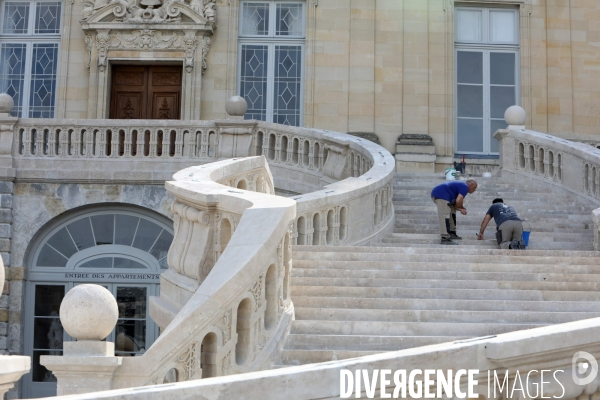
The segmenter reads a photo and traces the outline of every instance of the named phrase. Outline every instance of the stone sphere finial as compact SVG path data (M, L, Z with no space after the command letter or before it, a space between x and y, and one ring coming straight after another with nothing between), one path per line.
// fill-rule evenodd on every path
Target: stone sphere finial
M12 97L6 93L0 93L0 113L10 113L13 109L14 105L14 101Z
M508 125L522 126L525 125L526 119L526 114L525 110L521 107L517 105L513 105L505 111L504 118Z
M247 104L246 100L242 97L238 96L231 96L226 102L225 108L229 116L236 117L243 117L247 110Z
M116 301L112 294L105 288L101 286L93 284L82 284L75 287L68 292L62 301L59 312L62 325L69 335L78 340L94 340L99 341L107 337L115 327L118 319L118 306Z

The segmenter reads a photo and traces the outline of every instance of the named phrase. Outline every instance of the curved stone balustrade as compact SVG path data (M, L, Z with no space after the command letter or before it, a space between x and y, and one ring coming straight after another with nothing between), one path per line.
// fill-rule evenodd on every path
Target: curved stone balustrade
M291 271L291 226L295 213L295 201L272 195L272 178L264 156L228 160L181 170L166 186L176 199L173 208L175 216L175 236L168 256L169 270L161 276L161 297L151 299L151 315L164 331L143 356L123 359L114 376L113 387L126 387L225 375L262 369L270 366L270 357L277 353L276 348L282 344L281 337L288 331L293 311L289 289L289 278ZM265 193L230 188L244 181L246 185L261 188Z
M600 150L585 143L573 142L543 133L527 130L519 126L510 126L505 130L498 130L493 136L500 141L500 170L504 177L511 174L517 176L525 176L555 185L600 204ZM596 226L594 232L594 246L596 250L600 250L600 208L593 211L593 219Z
M57 120L21 119L15 124L12 155L17 169L17 179L24 181L48 180L97 182L104 180L115 182L158 183L169 179L174 172L190 166L226 158L265 155L273 172L274 186L284 192L295 193L294 199L298 201L298 213L293 230L292 243L304 245L333 245L366 243L391 228L393 223L392 182L395 164L391 154L378 145L366 140L335 132L293 127L250 120L186 121L122 120ZM253 190L254 180L227 185Z

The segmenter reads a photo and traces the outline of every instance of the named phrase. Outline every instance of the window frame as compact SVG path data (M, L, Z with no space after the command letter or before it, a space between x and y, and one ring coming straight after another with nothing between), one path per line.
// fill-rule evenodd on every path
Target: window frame
M519 9L514 7L474 7L462 5L455 7L455 16L459 10L482 10L482 41L475 42L454 40L454 76L454 150L454 154L468 154L488 156L498 156L500 151L492 151L491 146L492 142L491 121L499 119L491 117L491 99L490 94L492 86L512 86L510 85L491 85L490 80L491 67L490 62L490 53L508 53L515 54L515 105L521 105L521 58ZM483 61L483 132L483 151L479 152L473 151L459 150L458 117L458 51L469 51L482 53ZM490 14L494 11L512 11L515 17L515 38L518 42L490 42ZM455 17L455 39L459 19ZM467 116L460 119L469 119Z
M460 5L455 8L454 28L455 36L455 45L460 44L466 44L490 46L502 45L511 46L520 46L520 32L519 9L511 7L477 7ZM459 22L458 13L462 10L472 11L476 10L482 12L482 31L482 41L458 41L456 34ZM516 41L512 42L493 42L490 40L491 32L491 26L490 13L495 11L512 12L514 17L514 28L515 26L514 36Z
M52 102L53 106L52 116L46 118L55 118L58 94L58 80L60 73L61 42L65 8L63 2L54 0L5 0L0 2L0 10L4 13L6 3L20 3L29 4L29 12L27 33L18 34L16 33L3 33L4 25L4 15L0 19L0 46L7 44L25 44L25 49L24 82L21 95L20 104L15 104L15 107L21 107L21 114L18 118L30 118L31 109L32 107L31 100L32 70L34 44L52 44L56 45L56 66L54 82L54 90ZM37 3L60 3L60 17L58 33L35 33L35 25L37 14ZM17 114L14 110L11 114Z
M296 46L300 48L300 89L298 97L299 107L298 111L299 115L298 123L298 127L302 127L304 123L304 103L305 81L306 39L306 25L307 9L305 1L291 0L245 0L240 2L240 10L238 20L238 47L237 51L238 57L236 76L237 94L241 96L242 84L242 66L243 60L241 56L243 47L247 45L262 46L267 46L267 70L266 79L267 83L266 94L266 105L265 122L274 122L275 82L275 51L276 46ZM243 5L249 3L260 3L269 4L269 35L242 35L243 11ZM288 36L276 35L276 10L278 4L298 4L302 6L302 36Z

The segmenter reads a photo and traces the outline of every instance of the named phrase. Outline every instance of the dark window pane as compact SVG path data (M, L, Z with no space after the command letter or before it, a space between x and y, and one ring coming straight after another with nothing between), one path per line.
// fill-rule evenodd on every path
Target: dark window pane
M457 117L482 118L483 116L483 86L457 85L457 109L458 107Z
M54 250L47 244L45 244L42 249L38 257L36 265L44 267L65 267L68 260L63 256Z
M458 119L457 124L457 150L461 152L483 152L483 119Z
M490 55L490 83L500 85L515 85L515 53L496 53L492 52Z
M504 114L507 108L511 106L515 105L516 100L515 95L515 87L495 86L490 86L490 104L491 108L490 113L491 118L504 118Z
M114 260L114 268L116 269L120 268L127 269L144 269L147 267L146 266L140 263L133 260L127 258L115 257Z
M58 316L60 304L65 294L65 289L64 285L35 285L35 316Z
M483 52L475 52L457 51L457 83L476 84L483 84Z
M39 349L62 350L63 346L63 329L58 315L54 318L35 318L34 325L34 348ZM60 355L61 352L51 351L52 355Z
M141 219L139 225L133 245L133 247L140 249L144 251L149 251L157 239L162 230L162 228L154 223L147 220Z
M173 240L173 235L167 231L163 230L158 239L150 251L150 254L154 256L158 260L159 260L167 256L168 251Z
M133 240L140 218L126 215L122 215L116 214L115 244L130 246L132 245Z
M56 382L56 378L52 373L39 363L40 357L42 355L60 355L63 353L58 351L53 352L45 351L34 351L32 359L32 378L33 382ZM51 353L59 353L57 354L49 354Z
M166 257L160 260L159 261L159 265L161 269L168 269L167 257L166 259Z
M47 241L51 246L65 256L65 257L70 258L77 250L73 241L66 228L62 228Z
M103 257L101 258L97 258L86 262L78 266L78 268L112 268L113 261L112 257Z
M117 287L117 301L119 309L119 318L146 318L146 287Z
M113 213L108 215L102 215L94 216L90 217L92 223L96 245L113 244L114 222L114 217Z
M76 244L78 249L81 250L94 246L93 234L92 233L90 221L88 217L86 217L73 222L67 226L67 228Z
M497 130L501 129L505 129L507 128L507 124L504 119L500 120L491 120L490 123L490 151L493 152L499 152L499 144L498 140L494 138L494 134Z
M119 320L116 329L115 352L122 356L133 356L137 353L145 352L146 320Z

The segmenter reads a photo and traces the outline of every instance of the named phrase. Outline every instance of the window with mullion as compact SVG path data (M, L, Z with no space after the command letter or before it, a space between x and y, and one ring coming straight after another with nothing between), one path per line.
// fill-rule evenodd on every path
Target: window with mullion
M5 1L0 4L2 11L0 34L0 92L5 92L12 96L15 102L15 106L11 114L18 117L45 118L54 117L56 90L56 82L58 63L60 35L61 14L62 10L60 2L52 1Z
M518 13L516 9L495 8L457 7L455 15L455 27L456 127L456 152L465 154L497 154L499 150L498 142L492 135L499 129L505 128L504 113L507 108L519 103L518 92L518 62L519 58Z
M238 75L240 96L244 97L248 103L248 109L245 118L298 126L302 125L302 93L304 37L304 3L284 1L245 1L240 4L240 42Z

